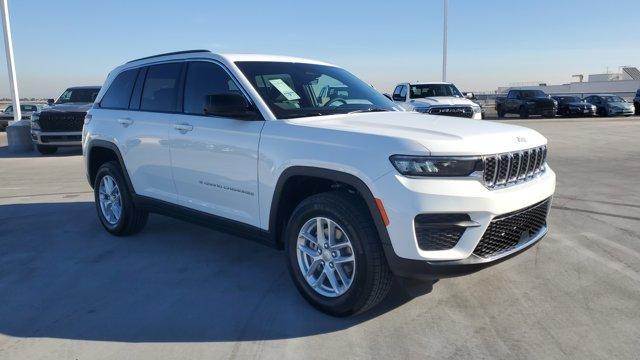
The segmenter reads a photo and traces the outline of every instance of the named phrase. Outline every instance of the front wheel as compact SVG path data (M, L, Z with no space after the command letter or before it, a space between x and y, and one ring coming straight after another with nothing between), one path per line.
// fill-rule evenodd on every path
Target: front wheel
M385 298L391 286L392 276L387 264L379 237L368 211L361 199L349 193L336 191L314 195L301 202L294 211L285 230L285 251L290 274L298 290L309 303L321 311L334 316L347 316L363 312L377 304Z
M134 204L132 195L128 187L121 170L118 164L114 162L107 162L100 167L97 173L94 183L94 195L97 213L102 224L107 231L114 235L120 236L133 234L140 231L145 226L148 216L147 212L139 208Z

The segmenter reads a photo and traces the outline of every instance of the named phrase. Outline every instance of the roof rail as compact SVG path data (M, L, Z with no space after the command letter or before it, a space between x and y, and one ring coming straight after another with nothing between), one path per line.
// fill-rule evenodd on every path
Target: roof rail
M199 49L195 50L189 50L173 52L159 54L145 57L136 59L134 60L128 61L127 64L130 63L142 60L158 57L164 56L175 55L193 53L197 53L204 52L211 53L211 51L203 49Z

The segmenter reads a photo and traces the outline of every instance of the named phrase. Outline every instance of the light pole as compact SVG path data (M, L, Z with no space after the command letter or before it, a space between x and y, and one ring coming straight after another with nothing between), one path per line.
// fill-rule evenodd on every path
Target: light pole
M15 122L21 120L21 113L19 96L16 77L15 66L11 34L10 25L8 5L7 0L0 0L3 23L3 29L5 48L9 79L10 89L11 90L14 119Z
M443 0L444 13L443 16L443 51L442 74L442 81L446 83L447 63L447 33L448 11L448 0Z

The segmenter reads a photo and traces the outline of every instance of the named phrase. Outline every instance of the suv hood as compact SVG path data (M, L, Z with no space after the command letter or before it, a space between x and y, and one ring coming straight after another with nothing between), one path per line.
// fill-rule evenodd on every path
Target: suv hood
M93 103L65 103L63 104L55 104L51 106L45 108L40 111L42 112L85 112L92 108Z
M415 106L419 106L423 104L429 106L450 106L455 105L478 106L470 100L465 98L453 97L426 97L428 98L411 99L410 102Z
M433 155L487 155L522 150L546 144L547 139L534 130L514 125L494 122L444 116L438 116L409 112L381 112L377 113L366 113L337 115L309 118L303 118L287 120L291 124L375 135L396 138L416 142L424 147Z

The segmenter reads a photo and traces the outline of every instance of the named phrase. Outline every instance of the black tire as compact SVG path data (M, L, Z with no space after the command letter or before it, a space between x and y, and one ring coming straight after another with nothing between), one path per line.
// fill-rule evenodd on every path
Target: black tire
M520 118L524 119L528 119L529 117L529 113L525 107L521 107L519 110L519 114Z
M500 118L504 118L505 114L504 110L503 112L499 107L495 110L497 111L497 116L500 120Z
M296 286L302 295L312 306L329 315L342 317L361 313L375 306L385 298L389 291L393 278L388 266L376 228L365 205L359 197L343 191L336 191L314 195L302 201L293 212L287 226L285 233L285 253L290 274ZM298 234L302 227L308 220L320 216L329 218L339 225L345 232L352 244L356 265L355 275L350 287L345 293L337 297L326 297L315 291L306 281L298 264L297 253L297 242Z
M635 109L635 115L640 115L640 103L634 103Z
M48 155L56 153L58 149L56 146L37 145L36 147L38 152L39 152L44 155Z
M146 224L148 217L148 212L136 207L132 196L131 191L128 187L119 164L115 162L106 162L98 169L94 184L94 197L97 213L101 223L108 232L117 236L124 236L134 234L142 230ZM122 208L121 215L118 221L114 224L109 223L102 212L99 201L99 190L101 179L109 174L115 181L120 192Z

